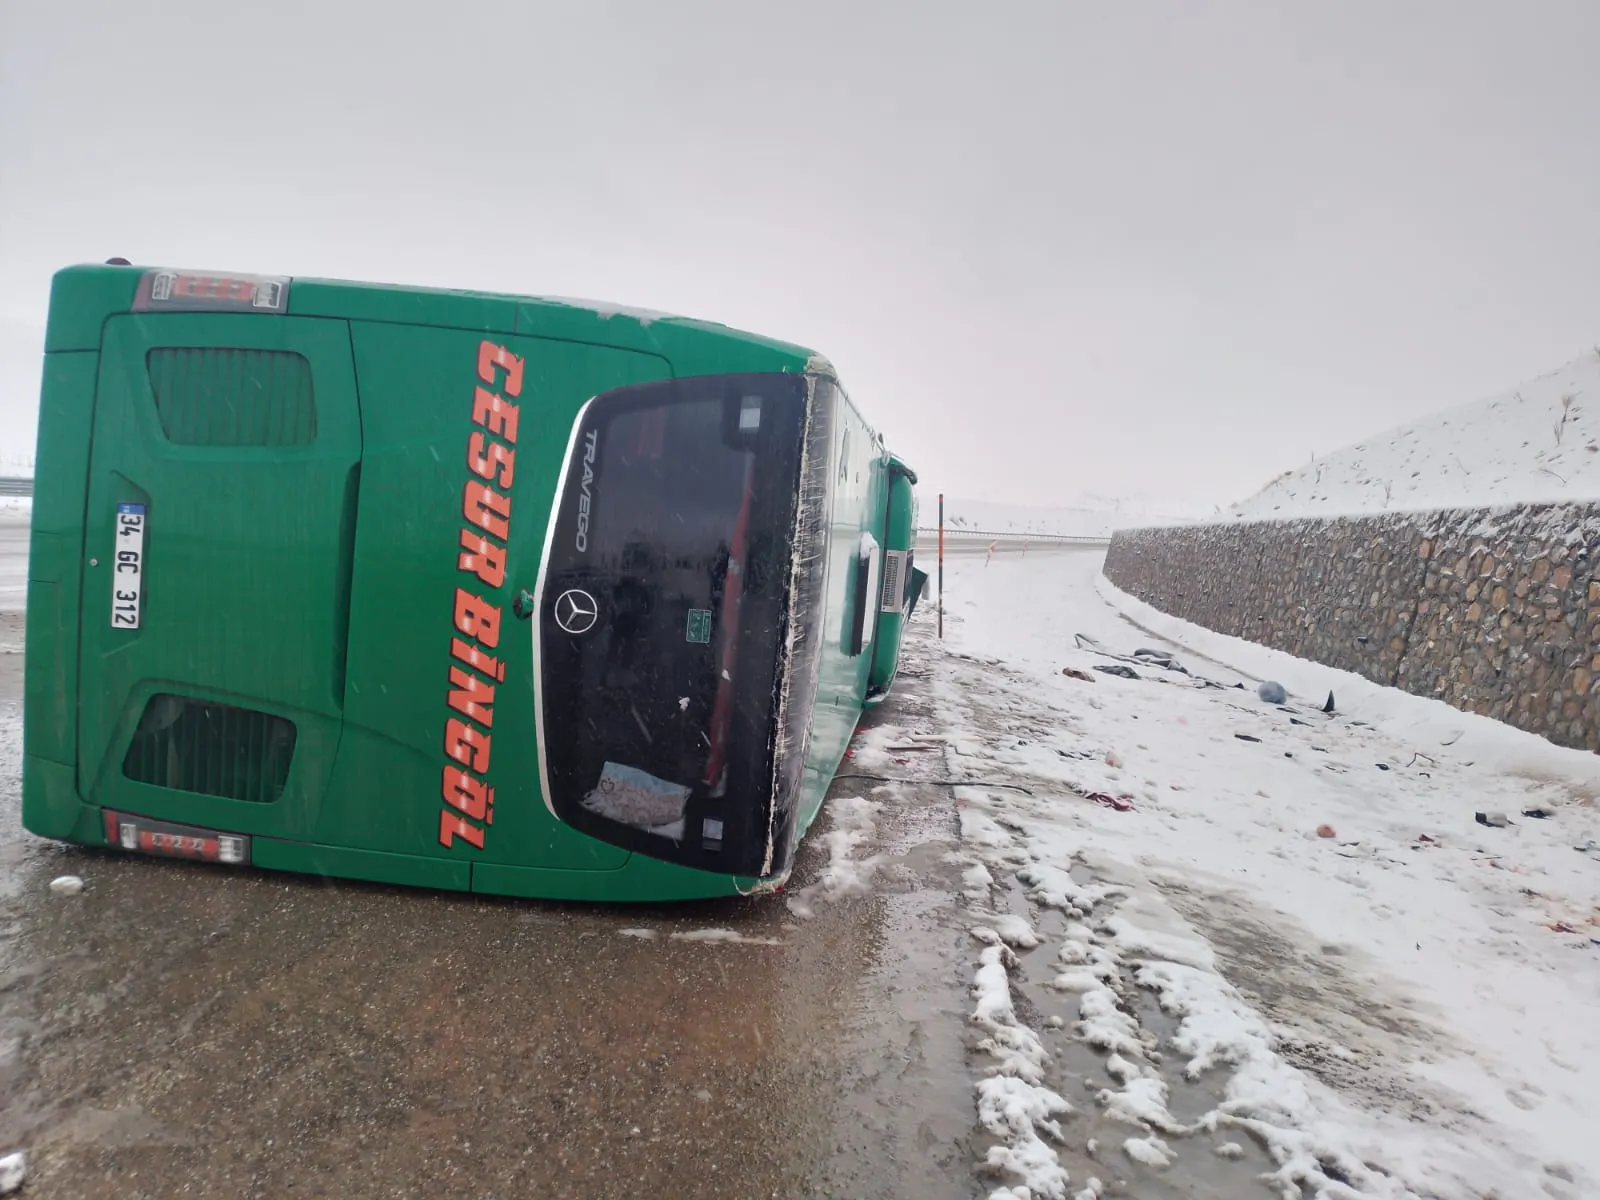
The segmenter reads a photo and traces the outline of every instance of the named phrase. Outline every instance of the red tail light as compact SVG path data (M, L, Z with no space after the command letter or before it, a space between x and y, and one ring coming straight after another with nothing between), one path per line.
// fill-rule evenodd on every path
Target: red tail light
M146 272L141 278L132 307L134 311L249 311L277 314L286 312L290 277L237 274L218 274L157 269Z
M238 865L249 863L249 837L156 821L108 810L104 814L106 836L111 844L123 850L160 856Z

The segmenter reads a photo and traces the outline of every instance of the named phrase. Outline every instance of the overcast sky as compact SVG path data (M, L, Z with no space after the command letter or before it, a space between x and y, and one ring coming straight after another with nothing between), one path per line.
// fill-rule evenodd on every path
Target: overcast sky
M933 491L1016 502L1069 503L1082 491L1228 504L1280 471L1404 420L1542 375L1600 342L1600 3L1098 3L817 0L785 10L757 3L462 0L440 4L281 0L261 5L0 0L0 389L0 450L31 449L37 343L53 269L118 254L139 262L588 296L703 316L814 346L834 360L851 392Z

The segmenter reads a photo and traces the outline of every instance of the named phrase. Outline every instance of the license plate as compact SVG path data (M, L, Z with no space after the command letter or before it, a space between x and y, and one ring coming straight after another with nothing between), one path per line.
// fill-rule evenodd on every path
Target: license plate
M111 622L113 628L135 630L139 629L142 609L142 585L147 508L144 504L119 503L117 507L116 526L114 538Z

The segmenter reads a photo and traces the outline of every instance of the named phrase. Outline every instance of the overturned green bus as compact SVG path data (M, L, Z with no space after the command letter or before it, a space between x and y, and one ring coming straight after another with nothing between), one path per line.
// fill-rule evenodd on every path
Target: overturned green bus
M887 696L922 575L911 563L915 476L859 414L826 361L809 351L717 325L572 301L311 279L144 269L117 261L65 268L53 280L45 350L28 585L22 823L36 835L90 846L330 876L529 897L659 900L777 889L786 878L865 707Z

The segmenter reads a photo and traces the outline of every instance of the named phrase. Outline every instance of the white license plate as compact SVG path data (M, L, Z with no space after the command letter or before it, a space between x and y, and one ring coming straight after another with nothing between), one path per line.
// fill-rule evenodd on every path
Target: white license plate
M118 503L112 562L113 570L111 620L112 628L136 630L140 627L145 534L147 517L146 506L141 504Z

